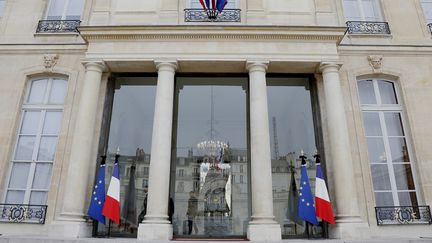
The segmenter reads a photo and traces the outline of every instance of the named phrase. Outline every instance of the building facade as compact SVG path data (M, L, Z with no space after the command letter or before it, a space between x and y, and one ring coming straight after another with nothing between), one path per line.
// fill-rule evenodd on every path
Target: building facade
M86 216L101 155L107 155L106 185L108 185L115 154L119 152L122 223L109 229L113 235L148 240L170 240L174 238L247 238L253 241L303 237L306 233L313 237L347 239L431 237L432 169L431 137L432 103L432 44L431 40L432 0L229 0L223 12L204 10L198 0L32 0L0 0L0 161L0 234L66 237L87 237L107 235L107 226L95 223ZM296 217L301 158L305 154L310 182L314 190L316 154L321 155L337 225L308 226Z

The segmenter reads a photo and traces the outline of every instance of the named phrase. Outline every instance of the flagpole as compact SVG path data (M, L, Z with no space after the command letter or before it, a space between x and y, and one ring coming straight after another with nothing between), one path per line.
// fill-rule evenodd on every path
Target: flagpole
M108 231L108 237L106 238L110 238L111 228L111 224L112 222L109 218Z

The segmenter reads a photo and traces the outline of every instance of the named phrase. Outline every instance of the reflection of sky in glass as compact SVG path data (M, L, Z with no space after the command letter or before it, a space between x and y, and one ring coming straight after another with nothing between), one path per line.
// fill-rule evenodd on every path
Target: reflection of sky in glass
M156 89L156 85L143 85L155 78L142 78L142 82L137 81L132 84L122 85L120 89L115 89L114 99L111 122L108 149L108 153L114 153L119 146L121 155L125 155L134 156L137 148L143 148L146 154L150 154L154 111Z
M239 82L239 86L215 85L187 85L183 86L179 93L178 121L177 136L177 156L187 156L188 149L193 149L195 154L200 154L196 147L199 142L212 139L228 143L231 148L246 148L246 93ZM212 118L212 99L213 101L213 121ZM237 83L243 79L236 79ZM213 79L216 84L218 79ZM213 80L209 78L203 80ZM213 131L211 128L213 123Z
M268 84L267 88L268 96L269 118L269 122L272 158L275 158L273 123L273 116L276 120L277 138L278 144L279 156L284 156L291 152L295 152L298 156L301 150L304 150L308 157L314 154L315 150L315 138L313 122L311 100L310 91L305 88L308 83L308 79L280 78L268 78Z

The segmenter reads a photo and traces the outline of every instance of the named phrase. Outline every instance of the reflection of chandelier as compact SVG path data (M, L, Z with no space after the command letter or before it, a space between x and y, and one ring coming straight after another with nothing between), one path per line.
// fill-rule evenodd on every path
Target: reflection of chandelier
M223 151L229 147L229 145L225 142L215 139L216 130L214 128L214 101L213 90L213 86L211 86L211 110L210 125L210 129L209 133L210 135L210 139L205 139L200 142L197 144L197 148L203 153L203 155L215 156L220 153L221 149Z

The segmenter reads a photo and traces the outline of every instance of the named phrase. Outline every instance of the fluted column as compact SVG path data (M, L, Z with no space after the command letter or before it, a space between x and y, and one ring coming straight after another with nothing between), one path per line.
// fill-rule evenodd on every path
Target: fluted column
M331 161L327 162L333 170L333 177L335 190L336 214L336 226L340 227L344 223L355 223L360 222L359 210L351 152L347 122L346 112L345 112L343 95L339 73L340 64L332 63L322 63L320 69L322 72L325 97L328 135L330 144Z
M169 187L171 156L171 144L173 117L174 87L174 82L175 72L178 64L174 61L155 61L158 72L158 76L153 127L151 157L149 173L149 185L147 207L147 214L143 223L139 225L138 234L138 239L145 240L167 240L172 239L172 226L168 220L168 209Z
M281 232L280 225L274 219L273 206L272 183L271 157L270 148L270 139L268 119L267 89L266 80L266 73L268 62L256 61L247 62L247 68L249 72L250 108L250 129L251 151L251 174L252 202L252 213L251 220L249 224L248 235L248 239L256 241L281 240Z
M102 75L105 66L102 61L90 61L84 63L85 68L85 72L78 110L76 114L76 121L71 148L71 153L68 161L69 165L66 181L65 191L63 201L63 206L60 219L61 221L84 222L84 217L86 214L86 207L85 203L90 195L87 190L89 183L89 170L96 158L92 158L92 152L94 137L95 122L97 113L97 108ZM68 228L64 228L62 235L77 237L88 234L82 226L75 225L74 227Z

